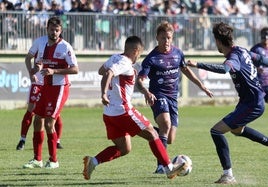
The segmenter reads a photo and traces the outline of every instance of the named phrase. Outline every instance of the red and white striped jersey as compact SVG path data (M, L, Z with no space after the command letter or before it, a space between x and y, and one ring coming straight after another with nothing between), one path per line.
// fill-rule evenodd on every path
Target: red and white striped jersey
M135 76L135 71L133 67L132 66L132 61L127 57L123 55L117 54L116 55L112 55L104 64L105 69L109 69L113 71L114 75L112 79L111 84L107 93L110 103L108 106L104 106L104 114L110 116L117 116L123 114L128 111L133 107L131 103L131 98L134 90Z
M33 43L32 47L29 49L29 53L35 56L35 63L39 63L42 62L43 64L43 68L60 69L68 68L73 66L77 66L77 60L74 52L72 47L69 43L62 39L58 42L51 46L48 45L48 36L44 36L37 38ZM44 85L65 85L70 84L70 82L68 78L68 75L55 74L53 75L45 76L42 81L42 77L38 77L40 82Z

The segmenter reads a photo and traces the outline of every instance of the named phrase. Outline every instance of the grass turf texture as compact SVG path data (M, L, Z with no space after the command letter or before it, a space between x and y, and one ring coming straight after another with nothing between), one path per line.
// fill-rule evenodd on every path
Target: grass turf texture
M181 107L179 112L180 116L180 126L177 133L177 138L174 144L168 147L168 152L172 158L178 154L186 154L193 160L193 170L188 176L182 177L178 177L172 180L167 179L165 175L161 175L153 174L156 167L156 161L150 151L146 141L138 137L132 139L132 150L130 154L113 161L99 165L93 173L91 180L87 181L83 179L82 172L83 167L82 160L83 156L88 155L93 156L106 147L113 144L106 139L105 129L102 120L102 108L65 108L62 113L64 125L63 133L61 141L64 149L58 151L58 156L60 168L53 170L48 170L44 168L38 169L22 169L22 165L33 158L32 141L32 132L33 128L31 127L28 134L25 150L16 152L15 148L19 139L20 127L20 123L25 111L23 110L0 111L0 178L0 186L104 186L119 187L132 186L138 187L142 186L149 187L163 186L165 187L174 186L199 187L208 186L220 186L213 183L223 173L211 138L209 132L211 127L226 114L232 110L234 106L217 107L215 106L195 106L193 107ZM238 183L236 186L267 186L268 180L267 176L268 170L268 156L266 147L243 138L236 137L229 133L226 136L229 142L230 149L233 162L233 171ZM250 125L252 127L264 133L268 134L268 112L266 111L263 116ZM137 108L154 123L149 107ZM48 159L47 145L45 136L43 151L43 162Z

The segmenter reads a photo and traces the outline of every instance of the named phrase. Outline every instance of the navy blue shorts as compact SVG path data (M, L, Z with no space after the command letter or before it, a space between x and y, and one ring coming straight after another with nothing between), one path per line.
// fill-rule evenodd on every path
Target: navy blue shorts
M159 114L167 112L170 114L171 125L177 127L178 127L179 122L178 111L178 104L177 99L174 99L163 96L156 96L157 99L154 104L151 108L153 112L154 118L156 118Z
M262 115L264 111L265 107L264 100L262 100L256 105L257 104L247 103L238 103L238 104L233 112L229 113L226 117L223 118L223 120L231 129L235 129L239 127L244 126L253 121Z

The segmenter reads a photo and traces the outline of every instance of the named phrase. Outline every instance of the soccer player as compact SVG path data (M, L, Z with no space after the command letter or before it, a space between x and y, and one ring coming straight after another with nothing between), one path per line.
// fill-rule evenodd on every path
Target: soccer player
M257 70L254 64L256 65L265 64L267 67L268 61L267 59L255 53L249 52L247 49L234 45L233 36L233 28L225 23L221 22L215 24L213 27L213 33L218 51L224 55L226 59L223 64L214 64L198 63L190 60L186 63L190 66L199 68L217 73L223 73L221 74L229 73L231 77L239 96L239 101L234 110L218 122L211 128L210 132L223 170L223 175L214 183L227 184L231 184L236 183L235 177L233 175L230 154L227 140L224 135L225 133L230 132L237 136L241 136L264 145L268 147L268 137L253 129L247 126L246 125L259 117L263 114L265 106L263 97L264 93L257 77Z
M35 115L34 122L33 149L35 157L22 167L24 168L39 168L43 167L42 156L42 147L44 139L44 130L46 130L49 156L49 159L46 163L45 167L49 169L59 168L59 163L57 159L57 135L55 131L55 123L69 95L69 91L70 83L68 78L68 74L78 74L78 66L76 57L73 50L72 46L61 37L62 29L62 23L59 17L52 17L48 20L47 27L47 35L39 38L35 40L26 57L27 58L31 58L36 55L35 65L33 69L30 69L31 65L26 64L28 70L30 75L33 76L38 72L42 75L38 77L43 84L41 87L40 94L37 100L36 105L33 111Z
M258 54L268 57L268 27L263 27L260 33L261 37L261 42L255 45L251 48L251 51ZM262 65L258 67L257 68L257 74L261 85L266 94L264 98L266 103L268 103L268 67Z
M140 92L144 94L146 102L151 106L155 121L157 123L159 136L164 146L167 147L167 144L171 144L174 142L178 125L178 101L177 103L181 73L181 72L194 83L210 97L212 97L212 92L206 88L193 72L186 65L183 52L179 49L172 45L174 30L172 24L166 21L162 21L158 26L156 32L156 39L158 44L147 56L143 61L141 65L141 71L139 72L136 84ZM158 162L155 173L161 174L164 173L163 166ZM149 89L145 88L144 81L147 77L150 79L149 85Z
M172 164L166 151L151 123L140 113L135 109L131 103L131 99L134 89L135 78L136 72L133 66L143 50L143 45L141 39L136 36L131 36L126 39L124 51L122 54L116 54L111 56L99 69L99 74L102 75L101 86L101 94L102 102L104 106L103 119L106 127L107 137L112 141L114 145L108 147L103 150L93 157L87 156L83 157L84 163L84 168L83 173L85 180L90 180L92 173L96 166L105 162L111 161L127 154L131 151L131 137L137 135L147 140L154 155L164 166L167 177L171 179L177 176L178 173L183 169L183 165L178 165Z

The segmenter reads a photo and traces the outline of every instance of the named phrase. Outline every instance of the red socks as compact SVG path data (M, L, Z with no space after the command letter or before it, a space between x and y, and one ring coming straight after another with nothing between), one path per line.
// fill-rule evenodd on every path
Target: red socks
M38 132L34 132L33 139L34 156L34 159L40 161L42 160L42 147L44 139L44 131L40 131Z
M26 137L30 126L32 122L32 120L34 113L32 112L27 111L24 115L23 119L21 123L21 135L22 137Z
M157 159L163 166L167 166L170 162L170 160L166 150L163 144L160 139L156 139L154 140L149 142L150 147L153 153Z
M57 162L57 136L56 132L55 132L51 134L47 134L48 140L47 140L49 152L50 157L49 160L53 162Z
M101 163L110 161L115 159L121 156L121 153L119 149L115 146L112 146L108 147L102 151L97 155L95 157L98 161L99 165Z

